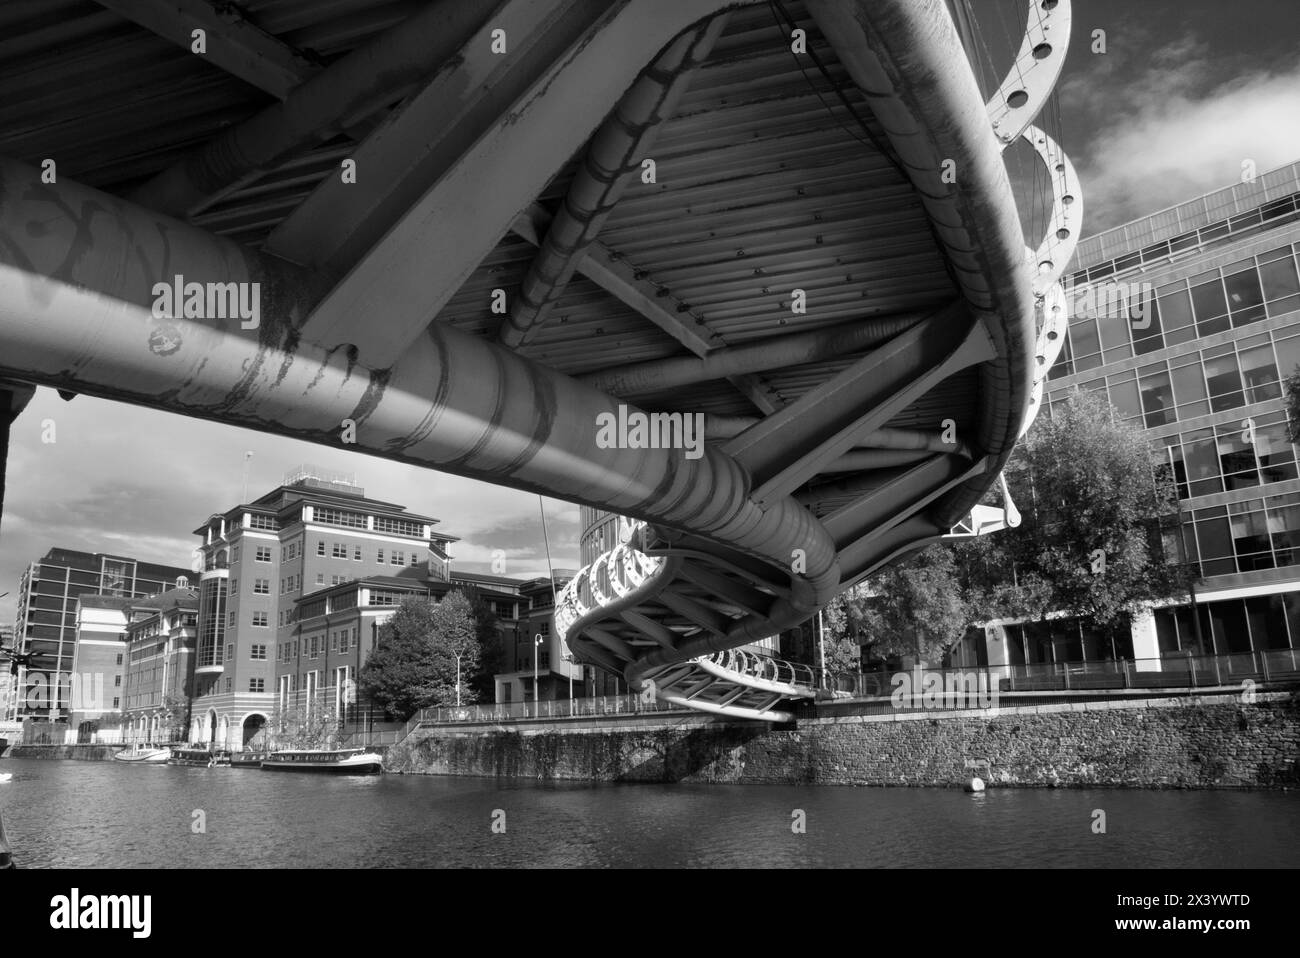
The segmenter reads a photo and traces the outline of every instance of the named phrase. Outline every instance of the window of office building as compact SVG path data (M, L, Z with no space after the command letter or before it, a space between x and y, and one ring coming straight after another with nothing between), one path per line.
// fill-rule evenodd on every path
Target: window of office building
M270 594L270 579L258 578L255 581L253 589L254 594Z
M1227 410L1244 404L1245 399L1238 360L1232 344L1226 345L1203 351L1205 373L1212 409L1216 412Z
M1208 414L1210 410L1207 388L1199 355L1194 353L1171 361L1170 375L1178 419L1187 419Z
M253 693L261 693L265 691L265 680L262 678L250 678L249 683L249 691Z
M269 623L269 613L264 611L252 612L252 625L255 627L268 627Z
M1143 418L1143 409L1136 371L1129 371L1110 378L1109 384L1110 402L1119 412L1121 419L1127 420Z
M348 555L347 544L345 543L337 542L332 544L332 549L331 556L334 558L339 558L346 559Z
M1246 404L1254 404L1279 398L1282 392L1272 344L1267 334L1242 339L1237 346Z
M264 644L255 644L250 647L250 659L259 661L267 659L267 652L268 646Z
M1144 423L1149 428L1175 421L1173 394L1169 373L1164 363L1160 363L1138 369L1139 386L1144 412Z
M1228 308L1221 278L1217 270L1212 270L1191 278L1191 295L1198 336L1202 337L1225 331L1231 327L1228 315Z
M322 540L318 540L317 545L317 556L326 556L326 543Z
M390 561L392 565L405 565L404 552L393 550Z
M1264 318L1265 312L1259 276L1252 258L1224 267L1224 287L1233 327L1240 327Z
M1298 279L1295 259L1290 249L1284 247L1259 256L1259 272L1263 298L1266 303L1268 316L1274 316L1300 308L1300 279Z
M272 551L270 546L266 546L258 545L255 550L255 561L260 562L268 562L272 561Z
M1161 320L1161 327L1165 347L1192 341L1197 336L1192 309L1192 302L1185 282L1180 281L1157 288L1157 307Z
M353 560L356 561L362 561L362 549L360 545L354 547Z

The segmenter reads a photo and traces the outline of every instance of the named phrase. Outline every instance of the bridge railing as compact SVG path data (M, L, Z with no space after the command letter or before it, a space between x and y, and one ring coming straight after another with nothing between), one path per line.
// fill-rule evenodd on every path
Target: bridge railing
M502 703L488 703L458 706L442 706L423 709L408 722L406 731L397 737L397 742L419 726L470 723L524 722L538 720L645 714L690 711L640 695L626 695Z
M813 688L818 687L820 670L808 665L793 662L755 651L737 648L716 652L702 658L721 667L775 683Z
M1159 658L1128 659L922 669L920 675L924 683L932 674L943 688L952 680L984 677L988 689L1001 692L1078 691L1085 690L1212 687L1238 685L1247 688L1246 682L1275 685L1300 682L1300 650L1290 649L1201 656L1175 652ZM862 673L835 673L828 675L825 687L847 693L850 698L888 698L898 693L922 695L924 688L917 688L917 670L878 670ZM899 676L908 675L906 684Z

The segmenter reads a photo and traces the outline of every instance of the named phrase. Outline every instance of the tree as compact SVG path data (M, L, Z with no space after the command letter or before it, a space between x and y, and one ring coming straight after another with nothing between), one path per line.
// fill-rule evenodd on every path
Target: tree
M961 587L952 552L948 547L935 544L890 566L868 580L867 595L854 597L851 614L856 618L856 629L869 658L883 658L911 653L926 661L939 658L950 646L964 635L969 622L970 611Z
M340 719L333 707L323 704L319 698L308 706L281 708L277 707L271 718L272 736L280 748L301 749L319 749L331 747L336 744L341 723Z
M404 600L395 615L380 627L378 644L358 676L359 690L382 706L398 720L406 720L422 708L456 703L458 666L461 698L474 701L474 692L466 687L466 680L478 666L479 645L470 601L459 591L451 591L440 602L419 598Z
M1287 413L1289 439L1294 443L1300 443L1300 364L1293 369L1284 382L1285 406Z
M500 630L499 620L489 604L476 593L470 593L471 610L475 623L475 630L479 651L477 667L469 677L468 684L477 700L492 700L495 694L495 676L506 671L506 656Z
M1111 405L1091 393L1076 389L1064 401L1054 404L1052 419L1038 419L1006 470L1008 484L1022 517L1021 526L961 544L956 552L966 594L981 620L1002 617L1041 620L1054 612L1088 618L1102 628L1126 626L1133 612L1151 600L1177 597L1187 592L1187 571L1164 539L1176 535L1177 493L1168 471L1157 469L1155 451L1139 427L1116 420Z

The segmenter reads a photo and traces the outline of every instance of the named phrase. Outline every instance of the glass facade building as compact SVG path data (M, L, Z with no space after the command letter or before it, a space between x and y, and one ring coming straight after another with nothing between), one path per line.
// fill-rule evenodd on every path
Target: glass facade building
M6 719L66 717L70 704L65 693L70 684L77 634L77 605L82 596L102 595L128 598L155 595L175 587L178 580L194 575L190 569L142 562L132 558L53 547L43 558L31 563L21 578L18 593L18 608L14 634L17 650L35 655L31 668L21 667L15 689L20 692L29 685L28 671L49 677L46 683L51 692L47 698L30 699L24 694L14 694L9 697Z
M1101 394L1126 419L1140 424L1161 451L1157 467L1174 478L1180 496L1182 556L1198 572L1199 629L1190 607L1157 609L1154 624L1160 653L1229 654L1300 647L1300 470L1296 446L1289 441L1282 383L1300 366L1300 163L1293 164L1082 241L1066 291L1071 311L1067 342L1049 377L1044 413L1075 387ZM1042 638L1026 636L1021 648L1031 659ZM1066 642L1082 654L1087 635Z

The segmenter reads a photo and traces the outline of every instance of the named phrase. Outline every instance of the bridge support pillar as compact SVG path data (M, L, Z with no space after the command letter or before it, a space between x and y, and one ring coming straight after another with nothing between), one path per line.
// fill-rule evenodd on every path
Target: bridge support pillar
M35 393L33 387L15 383L0 383L0 516L2 518L5 498L7 463L10 430L13 422L25 407Z

